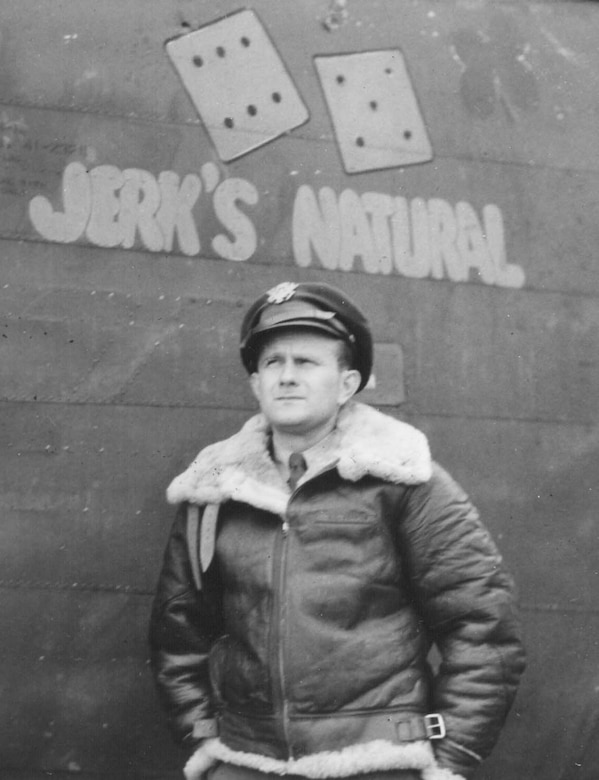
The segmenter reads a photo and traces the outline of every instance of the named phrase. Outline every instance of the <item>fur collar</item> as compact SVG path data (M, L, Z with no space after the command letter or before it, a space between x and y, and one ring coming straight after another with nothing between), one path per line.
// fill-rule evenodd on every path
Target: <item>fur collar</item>
M280 514L285 512L289 496L282 486L278 471L268 452L269 431L267 422L261 413L248 420L238 433L225 440L211 445L202 450L186 471L174 479L167 491L167 500L174 504L186 501L200 504L219 503L232 499ZM410 425L382 413L367 405L351 401L341 411L338 418L335 451L331 460L343 478L355 482L368 475L393 483L418 484L428 481L431 473L431 460L427 440L424 434Z

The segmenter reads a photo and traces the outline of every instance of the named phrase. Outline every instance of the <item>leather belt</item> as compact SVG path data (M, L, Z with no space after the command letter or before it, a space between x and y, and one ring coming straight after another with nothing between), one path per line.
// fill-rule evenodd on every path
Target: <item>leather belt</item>
M397 733L398 740L402 742L409 742L421 740L431 740L442 739L446 734L445 724L442 715L436 713L432 713L424 716L415 716L401 720L397 720L395 724Z

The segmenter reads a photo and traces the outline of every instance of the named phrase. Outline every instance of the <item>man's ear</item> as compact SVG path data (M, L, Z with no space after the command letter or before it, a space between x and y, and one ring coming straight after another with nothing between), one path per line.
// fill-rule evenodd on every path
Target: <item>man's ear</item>
M249 376L249 383L253 394L258 401L260 401L258 375L256 371Z
M339 401L340 405L345 404L358 390L361 380L361 374L355 369L347 369L343 371L342 380L339 396Z

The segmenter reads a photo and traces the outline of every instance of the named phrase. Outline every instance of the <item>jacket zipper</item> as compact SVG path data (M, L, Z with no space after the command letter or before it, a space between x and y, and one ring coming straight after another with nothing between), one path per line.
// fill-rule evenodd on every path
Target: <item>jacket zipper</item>
M273 678L273 695L275 707L275 711L281 718L283 736L288 750L288 758L293 758L289 732L289 704L286 696L284 644L286 621L286 603L285 590L287 555L287 540L289 528L287 517L282 517L281 533L277 534L275 549L273 578L274 590L274 617L273 624L275 628L271 648L271 668L277 669L276 681Z
M280 714L283 736L288 752L288 759L294 758L290 737L289 704L286 694L284 644L286 621L286 575L288 544L289 522L286 515L282 517L281 533L277 534L274 555L273 579L274 589L274 619L273 624L276 628L270 650L271 668L278 670L277 680L273 682L273 696L275 708L275 712ZM320 470L313 478L329 471L335 466L336 462ZM290 500L301 486L292 493Z

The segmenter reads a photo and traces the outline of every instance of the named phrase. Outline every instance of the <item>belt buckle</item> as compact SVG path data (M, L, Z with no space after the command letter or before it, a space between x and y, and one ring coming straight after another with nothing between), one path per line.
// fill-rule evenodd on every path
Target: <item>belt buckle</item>
M446 735L446 730L444 720L442 715L438 713L432 713L424 716L425 727L428 739L430 740L443 739Z

